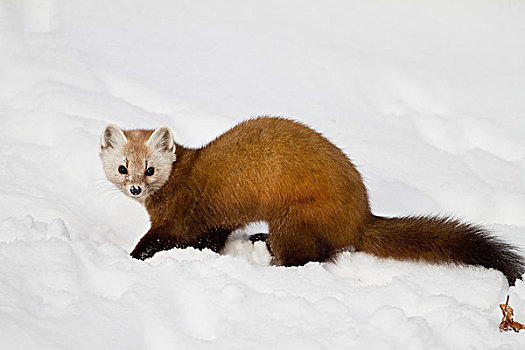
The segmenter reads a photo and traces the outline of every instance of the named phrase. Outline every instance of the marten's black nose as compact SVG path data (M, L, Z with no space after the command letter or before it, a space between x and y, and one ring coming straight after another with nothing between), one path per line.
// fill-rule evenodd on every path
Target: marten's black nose
M141 192L141 187L139 186L131 186L130 189L130 193L135 196L139 195Z

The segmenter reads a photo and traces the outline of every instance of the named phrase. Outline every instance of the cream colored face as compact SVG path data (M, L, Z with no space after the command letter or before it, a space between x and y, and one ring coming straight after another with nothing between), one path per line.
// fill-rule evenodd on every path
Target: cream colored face
M172 165L176 160L175 147L171 130L167 127L162 127L155 130L136 130L124 131L114 124L108 124L101 135L100 155L107 179L129 196L137 200L142 201L165 185L171 173Z

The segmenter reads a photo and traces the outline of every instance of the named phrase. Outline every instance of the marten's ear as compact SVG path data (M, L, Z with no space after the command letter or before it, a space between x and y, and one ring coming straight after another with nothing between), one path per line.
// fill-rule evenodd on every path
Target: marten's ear
M157 149L162 151L174 153L175 151L175 145L172 132L168 127L164 126L159 128L154 131L146 143L146 145L154 149Z
M102 150L109 148L114 148L117 146L127 142L127 139L123 131L117 125L113 124L108 124L105 128L101 136L100 145Z

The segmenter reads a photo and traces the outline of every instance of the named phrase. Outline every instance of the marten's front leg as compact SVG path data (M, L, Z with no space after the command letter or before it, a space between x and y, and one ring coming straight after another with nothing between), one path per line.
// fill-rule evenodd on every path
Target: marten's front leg
M228 229L212 229L207 232L200 234L195 238L186 242L181 242L170 235L160 227L155 229L151 229L143 236L130 255L135 259L144 260L153 257L155 253L165 250L169 250L176 247L180 248L193 247L201 250L207 248L218 253L222 250L225 244L227 237L231 234L232 230Z
M157 252L171 249L178 246L174 239L170 237L170 236L166 231L161 228L152 228L142 237L134 249L130 254L134 259L144 260L153 257Z
M227 229L217 228L219 229L212 229L205 233L206 234L199 235L199 237L195 243L190 245L198 249L202 249L207 248L217 253L219 253L224 248L226 240L233 230Z

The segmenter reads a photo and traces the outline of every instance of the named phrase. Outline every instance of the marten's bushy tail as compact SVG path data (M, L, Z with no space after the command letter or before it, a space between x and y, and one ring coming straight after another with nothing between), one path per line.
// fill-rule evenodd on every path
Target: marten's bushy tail
M523 257L519 255L517 249L495 237L482 228L453 219L436 217L415 217L389 218L374 216L372 220L365 228L356 249L381 257L385 257L403 260L422 260L434 263L452 263L474 265L498 269L506 276L510 285L514 285L516 279L521 278L525 270L525 263Z

